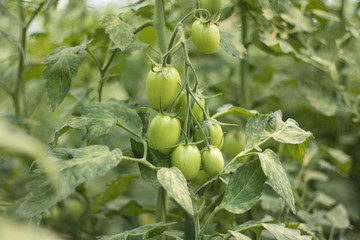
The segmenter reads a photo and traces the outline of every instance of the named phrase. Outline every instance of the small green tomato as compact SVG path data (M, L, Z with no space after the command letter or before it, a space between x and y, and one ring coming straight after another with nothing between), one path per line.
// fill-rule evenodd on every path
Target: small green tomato
M209 144L215 146L220 149L222 148L224 142L223 137L223 133L222 129L220 125L216 123L204 122L202 125L206 135L208 136ZM204 136L200 128L198 126L195 130L195 140L196 142L204 140ZM202 142L198 144L199 149L200 149L204 148L206 144L205 141Z
M201 158L202 164L207 174L211 177L215 176L217 174L224 168L224 160L223 156L221 152L218 148L213 146L208 146L210 147L206 148L202 151Z
M172 165L173 166L177 167L183 174L185 176L186 180L190 180L194 179L197 175L200 169L201 163L201 155L199 150L196 145L186 144L188 145L182 144L178 146L177 146L173 152L171 157Z
M203 22L199 20L196 20L192 25L192 32L191 30L192 39L195 45L199 50L201 52L206 54L210 54L214 53L218 49L220 42L220 35L219 31L217 27L214 23L210 22Z

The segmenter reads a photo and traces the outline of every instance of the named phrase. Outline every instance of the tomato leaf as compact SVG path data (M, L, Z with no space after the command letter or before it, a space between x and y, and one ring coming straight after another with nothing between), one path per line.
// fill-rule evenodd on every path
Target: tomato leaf
M233 236L236 240L250 240L252 239L247 236L241 233L229 230L229 231Z
M53 110L62 102L67 95L70 89L72 79L73 79L77 72L80 64L81 57L85 54L86 44L84 44L74 47L62 47L58 48L53 51L47 56L43 62L47 67L43 72L43 77L46 81L46 85L47 93L49 99Z
M105 16L102 23L104 27L107 34L109 34L110 39L114 42L115 46L119 48L121 51L125 51L127 48L132 42L134 38L134 32L135 28L120 20L120 18L112 14Z
M301 235L301 234L300 230L287 228L284 226L279 224L263 223L264 228L270 232L276 239L281 240L311 240L312 238L311 236L307 235Z
M157 176L158 180L164 188L170 195L188 214L192 216L194 215L194 211L191 197L189 191L187 187L187 182L185 178L179 169L175 167L170 168L162 168L157 172Z
M235 36L230 33L226 32L220 32L220 45L229 55L242 59L246 59L247 57L247 51L243 44L237 41L234 41Z
M108 236L98 236L97 239L100 240L125 240L130 236L143 236L143 239L155 236L160 234L168 228L168 226L175 224L176 223L164 223L160 222L158 223L145 225L125 232L114 235Z
M260 197L266 178L261 168L259 160L255 160L242 165L236 170L236 171L229 181L225 194L220 206L226 209L226 210L235 214L240 214L245 212L252 208L256 203Z
M91 139L98 137L105 134L109 133L113 126L117 124L127 128L140 135L142 131L142 122L135 109L132 109L132 106L125 101L111 99L100 103L95 103L89 106L82 106L72 114L77 117L69 119L55 131L54 139L49 145L54 146L57 142L59 137L72 128L75 129L82 129L86 130L86 134L82 138L82 140Z
M331 222L334 227L341 229L346 229L346 228L350 227L350 222L349 217L347 211L343 205L342 204L338 204L338 205L329 211L326 215L326 216Z
M280 110L272 113L261 116L259 114L255 114L247 123L245 129L246 140L246 144L245 149L249 149L256 148L264 142L270 138L272 138L278 142L294 144L300 144L304 142L309 138L312 137L312 133L304 130L300 128L295 120L289 118L284 123L282 120L282 115Z
M113 149L111 152L107 146L95 145L77 149L69 149L59 148L52 151L53 156L58 160L53 164L57 164L58 173L56 177L48 176L42 174L36 177L28 186L29 192L24 201L17 210L16 213L19 217L30 218L45 211L72 193L75 188L82 183L95 177L103 175L119 164L122 158L122 153L120 149Z
M284 199L291 209L294 215L296 211L295 206L295 202L292 191L291 185L286 174L286 172L281 163L277 155L270 149L266 149L263 153L258 153L260 160L262 169L269 181L270 186L273 188L276 193Z
M125 175L120 176L110 183L107 189L97 197L93 206L92 211L94 213L98 212L103 205L112 200L113 200L128 189L134 178L138 178L140 176L137 174L129 174Z

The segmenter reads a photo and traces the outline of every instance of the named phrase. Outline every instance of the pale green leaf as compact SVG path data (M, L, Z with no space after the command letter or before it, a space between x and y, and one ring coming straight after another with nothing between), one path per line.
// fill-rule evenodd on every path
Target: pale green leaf
M266 149L263 153L258 153L260 160L262 169L267 177L270 185L274 190L280 196L284 199L291 209L294 214L296 211L295 206L295 202L292 191L290 183L285 170L282 165L277 155L270 149Z
M234 106L230 104L226 104L217 109L217 113L216 113L211 117L216 118L223 115L232 114L238 114L242 116L247 118L251 118L254 114L258 113L257 111L253 110L248 110L240 107Z
M141 120L136 111L137 110L132 109L130 105L123 101L119 100L110 99L104 102L94 103L89 106L82 106L72 114L76 117L67 120L63 125L58 128L55 132L54 140L50 143L52 147L55 145L59 137L70 129L82 129L86 130L86 134L82 138L82 140L91 139L104 135L110 132L113 126L117 124L127 128L140 135L142 130L142 124Z
M229 230L229 231L233 236L236 240L250 240L252 239L247 236L241 233Z
M97 240L126 240L128 236L128 232L126 230L125 232L114 235L109 236L105 235L107 236L99 236L98 235Z
M341 229L345 229L350 227L350 222L347 210L345 208L342 204L339 204L332 209L326 214L327 218L330 220L334 227Z
M228 211L236 214L240 214L245 212L252 208L256 203L260 197L266 178L261 168L259 160L255 160L240 166L232 176L229 182L223 199L220 206L224 208Z
M225 32L220 32L221 35L220 40L220 46L230 55L234 57L242 59L246 59L247 57L247 51L243 44L237 41L234 41L234 37L235 38L231 33Z
M110 39L114 42L115 46L119 48L121 51L125 51L132 41L133 41L134 37L134 32L135 28L122 21L119 17L116 16L111 14L112 15L108 15L104 18L102 23L104 27L107 34L109 34Z
M298 9L294 7L290 7L292 8L288 8L288 10L286 13L282 13L280 14L281 18L290 24L294 25L296 29L296 30L300 31L311 32L315 30L313 26L312 27L311 19L304 16L302 12Z
M46 81L46 85L47 93L49 99L53 110L62 102L67 95L70 89L72 80L76 74L78 70L80 63L80 59L85 54L86 44L85 44L74 47L61 47L53 51L47 56L43 62L47 67L43 72L43 76Z
M301 234L300 230L287 228L285 226L277 224L263 223L262 225L278 240L311 240L312 238L311 236L307 235L301 235Z
M57 0L47 0L46 12L48 12L53 5Z
M29 192L24 201L17 210L17 215L26 218L34 216L43 212L50 208L73 192L74 189L80 184L95 177L103 175L120 163L122 157L122 153L120 149L109 150L107 146L94 145L77 149L68 149L60 148L52 150L53 156L58 160L53 164L56 164L60 177L55 179L51 176L41 175L37 176L33 181L29 183L28 188Z
M323 147L322 150L324 150L330 157L330 158L339 168L345 172L349 172L351 169L352 164L352 160L351 156L350 156L344 152L338 149L326 147Z
M92 212L94 213L98 212L103 205L112 200L113 200L123 193L128 189L132 182L134 178L138 178L140 176L137 174L129 174L125 175L120 176L110 183L107 189L97 197L93 205Z
M239 232L243 231L248 230L253 230L257 232L260 230L260 232L263 228L262 225L252 220L248 221L240 225L239 225L232 230L235 231Z
M326 218L326 212L324 211L314 211L313 213L309 213L303 210L300 210L297 214L297 215L300 219L304 221L310 226L312 230L316 230L318 227L319 226L329 226L331 225L330 221Z
M164 188L175 201L190 215L194 215L194 211L189 191L187 186L187 182L185 178L179 169L175 167L170 168L162 168L158 171L157 176L158 180Z

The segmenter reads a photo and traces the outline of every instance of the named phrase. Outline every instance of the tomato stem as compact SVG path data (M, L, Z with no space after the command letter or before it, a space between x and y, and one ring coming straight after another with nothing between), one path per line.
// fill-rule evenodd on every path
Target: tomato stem
M248 106L247 91L248 86L247 79L247 72L248 64L246 60L244 59L240 59L240 101L241 105L246 107ZM244 46L246 46L247 38L247 24L246 11L246 7L244 2L240 1L240 5L241 15L240 13L241 19L241 23L242 31L241 40Z

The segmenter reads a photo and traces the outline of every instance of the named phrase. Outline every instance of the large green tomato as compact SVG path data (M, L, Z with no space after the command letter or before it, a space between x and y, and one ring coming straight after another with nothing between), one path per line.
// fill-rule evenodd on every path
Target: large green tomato
M205 122L202 125L206 135L208 136L208 138L210 145L216 146L217 148L221 149L223 145L224 142L223 137L223 133L222 129L220 125L216 123ZM196 128L195 131L195 140L196 142L204 140L204 136L201 130L202 129ZM202 142L198 144L199 149L201 149L205 147L205 141Z
M245 147L245 135L243 131L231 131L225 135L224 142L224 147L223 151L227 154L234 156L243 151Z
M176 106L174 110L177 112L181 111L179 116L183 122L185 120L187 107L186 93L184 92L183 91L179 97L179 101ZM199 121L202 119L203 115L203 113L199 105L194 102L192 109L192 111L194 114L197 120ZM204 109L205 106L205 99L201 98L196 98L197 100ZM192 101L192 97L191 96L189 100Z
M206 54L210 54L214 53L218 49L220 42L220 35L219 31L217 27L214 23L210 22L201 22L200 20L196 20L192 25L192 29L191 33L193 41L195 45L201 52Z
M203 185L205 183L209 180L210 180L210 177L208 173L204 170L200 170L198 174L194 180L194 183L199 185Z
M180 76L178 72L175 68L171 67L164 67L160 68L156 67L148 73L146 80L146 93L150 104L154 109L159 110L160 108L160 97L161 99L161 105L163 110L166 110L171 104L174 99L181 89L181 81Z
M149 128L148 139L149 146L156 149L161 152L165 154L170 154L174 148L170 148L179 142L181 130L181 124L178 118L171 117L160 113L151 121Z
M194 145L189 144L185 145L186 144L182 144L178 146L177 146L173 152L171 157L172 165L173 166L177 167L183 174L185 176L186 180L191 180L196 177L200 169L201 163L201 155L199 149Z
M224 160L223 156L221 152L218 148L213 146L208 146L210 147L206 148L202 151L201 158L202 164L206 172L207 173L212 177L219 173L224 167Z
M221 6L221 0L200 0L200 7L206 9L212 14L214 14L220 10Z

